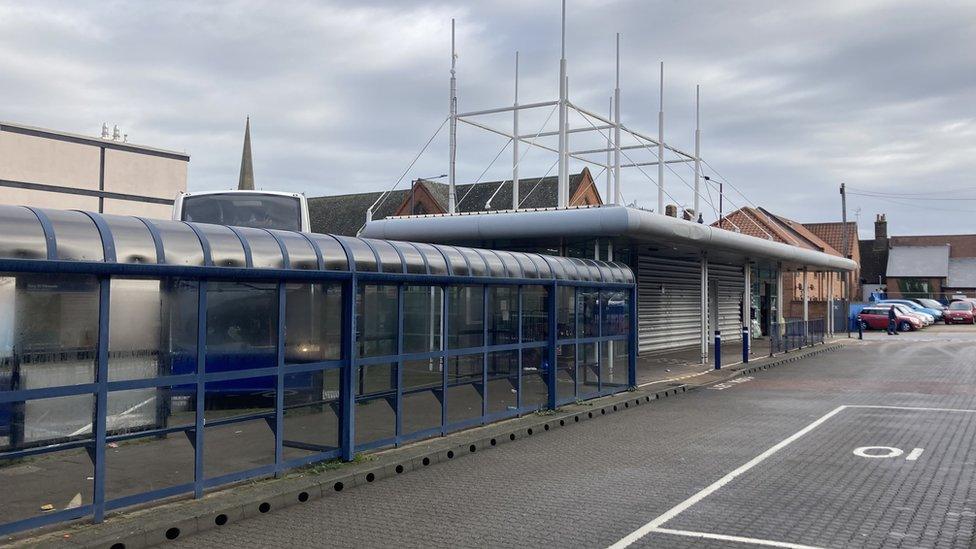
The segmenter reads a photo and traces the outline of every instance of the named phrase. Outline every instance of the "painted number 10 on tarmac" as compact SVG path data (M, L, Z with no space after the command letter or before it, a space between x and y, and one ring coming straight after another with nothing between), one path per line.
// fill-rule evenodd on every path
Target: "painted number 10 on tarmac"
M903 450L895 447L881 446L867 446L854 449L853 454L859 457L873 459L883 459L898 458L904 454ZM917 461L924 451L924 448L913 448L904 459L907 461Z

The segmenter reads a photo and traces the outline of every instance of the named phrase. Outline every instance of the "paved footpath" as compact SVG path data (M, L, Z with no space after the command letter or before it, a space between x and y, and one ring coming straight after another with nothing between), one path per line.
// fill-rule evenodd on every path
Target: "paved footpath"
M976 330L935 330L893 338L874 337L839 350L745 378L549 433L325 498L171 542L170 547L432 547L700 547L973 547L976 528Z

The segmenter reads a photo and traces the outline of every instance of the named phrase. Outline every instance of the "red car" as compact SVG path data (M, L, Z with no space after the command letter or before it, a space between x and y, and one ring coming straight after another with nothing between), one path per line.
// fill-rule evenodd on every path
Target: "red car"
M952 324L956 323L967 324L976 324L976 302L968 301L956 301L950 304L944 316L946 324Z
M888 326L888 313L891 306L872 306L864 308L858 315L858 319L864 329L874 329L887 330ZM899 306L895 305L896 317L896 326L898 331L912 331L920 329L922 325L921 321L916 317L907 315Z

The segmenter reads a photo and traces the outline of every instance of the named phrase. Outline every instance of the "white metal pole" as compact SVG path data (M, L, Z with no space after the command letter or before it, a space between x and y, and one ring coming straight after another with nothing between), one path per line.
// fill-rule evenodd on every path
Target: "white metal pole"
M613 119L614 125L614 183L613 204L617 205L621 205L621 177L620 173L621 161L621 152L620 148L621 144L620 97L620 33L616 34L616 79L613 103L614 113Z
M456 213L456 192L455 188L456 180L456 155L457 109L456 66L455 33L455 19L451 20L451 67L450 90L450 105L449 160L449 185L448 212L452 215Z
M658 152L659 161L658 168L658 213L665 214L664 201L664 139L664 65L662 60L660 66L660 102L659 119Z
M700 199L700 180L701 176L700 157L700 86L696 84L696 119L695 142L694 180L694 208L695 216L699 215Z
M611 135L608 131L607 141L606 162L607 167L606 172L606 187L605 202L609 204L614 204L615 202L613 195L613 171L610 166L612 161L611 154L612 150ZM609 115L612 120L613 110L613 99L611 96L610 101L610 113Z
M558 121L559 127L558 150L559 157L558 164L557 207L562 208L567 207L568 183L568 166L566 160L566 153L568 149L566 128L567 120L567 62L565 56L565 32L566 10L566 1L562 0L561 50L559 84L559 117Z
M519 159L519 141L517 138L512 140L513 150L512 163L512 209L517 211L519 204L519 175L518 171ZM513 126L513 136L519 136L519 120L518 97L519 59L519 54L516 50L515 57L515 76L514 93Z

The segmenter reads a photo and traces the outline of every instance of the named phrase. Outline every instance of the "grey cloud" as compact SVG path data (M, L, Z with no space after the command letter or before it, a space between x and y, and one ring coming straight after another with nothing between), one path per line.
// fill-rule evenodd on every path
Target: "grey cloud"
M133 141L191 152L191 189L229 187L236 179L245 114L251 115L257 185L319 194L388 188L446 115L450 17L458 18L460 108L475 109L511 102L513 51L521 51L521 101L528 102L555 98L559 49L558 2L542 0L482 2L303 2L227 1L210 3L46 2L24 3L0 0L0 118L82 133L96 134L103 119L123 125ZM656 136L658 60L666 60L666 139L686 149L693 147L695 83L703 85L703 156L755 202L805 222L839 218L837 187L842 180L855 189L907 192L972 189L966 196L976 197L976 113L976 8L963 2L717 2L569 1L568 46L572 98L602 114L612 91L613 33L623 34L624 120ZM863 234L875 212L887 211L894 234L972 231L946 210L976 210L976 202L890 201L851 196L851 212L860 208ZM505 140L461 127L458 179L468 182L480 176ZM446 172L446 134L443 130L406 179ZM625 197L651 207L657 201L653 184L637 172L625 173ZM555 159L547 153L528 153L520 173L541 176ZM692 192L668 170L665 185L678 202L691 203ZM510 155L503 154L484 179L501 179L509 174ZM525 115L522 131L537 131L548 110ZM600 144L600 137L573 137L574 148ZM490 122L506 130L511 120L501 115ZM650 151L632 151L634 160L650 160ZM727 208L747 201L730 193ZM689 166L674 167L690 183Z

